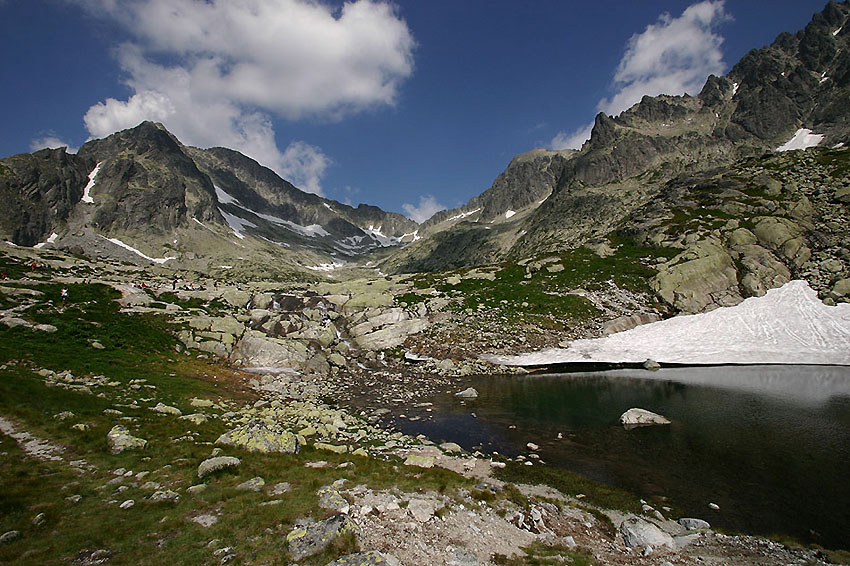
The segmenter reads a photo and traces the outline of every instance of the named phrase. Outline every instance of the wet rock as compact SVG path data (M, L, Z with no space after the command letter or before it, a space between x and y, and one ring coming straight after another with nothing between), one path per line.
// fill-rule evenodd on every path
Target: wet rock
M197 473L199 478L203 478L208 475L223 469L234 468L239 466L242 462L238 458L226 456L217 456L203 461L199 466Z
M339 513L323 521L307 526L295 528L285 537L291 557L297 561L321 552L341 537L347 534L357 534L357 527L346 514Z
M657 425L670 424L670 422L667 418L652 412L638 408L631 408L620 416L620 423L627 426L636 426Z
M468 399L477 398L479 394L477 390L471 387L470 387L462 391L455 393L455 396L464 399Z

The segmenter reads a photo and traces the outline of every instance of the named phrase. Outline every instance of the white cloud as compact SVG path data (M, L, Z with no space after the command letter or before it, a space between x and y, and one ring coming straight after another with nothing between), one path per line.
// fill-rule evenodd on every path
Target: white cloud
M420 196L418 207L408 203L403 204L402 207L408 217L418 223L422 223L436 213L447 208L440 204L432 194L426 196Z
M133 94L126 100L108 99L91 107L83 119L92 137L101 137L150 119L161 122L183 142L203 147L218 145L239 150L281 174L306 180L305 189L321 190L318 180L328 161L318 148L312 148L323 159L297 159L289 149L304 142L295 142L283 153L276 144L272 115L294 120L308 117L333 120L376 106L395 104L400 84L412 73L414 40L407 26L391 5L381 0L358 0L346 3L339 9L311 0L68 0L87 7L92 13L116 21L133 34L134 40L118 47L118 60ZM292 164L305 163L308 168L301 172Z
M297 187L307 192L323 195L321 184L326 168L331 164L331 160L319 148L300 141L291 143L283 153L281 166L282 176L288 180Z
M560 132L554 137L550 143L550 147L555 150L568 149L580 149L582 145L590 136L594 124L592 123L578 128L572 132Z
M34 152L39 150L48 148L51 149L55 149L63 147L66 147L69 153L76 153L80 149L62 140L52 132L48 132L48 134L43 137L33 140L30 144L30 150ZM2 0L0 0L0 4L2 4Z
M691 5L676 19L665 13L660 16L657 23L649 25L643 32L632 36L614 75L614 86L617 90L611 97L600 100L596 109L610 115L617 115L638 102L644 95L655 96L661 94L679 95L686 93L695 94L699 92L709 74L724 74L726 67L721 49L723 38L716 33L717 26L730 18L725 11L724 0L706 0ZM589 136L591 129L585 126L570 134L559 132L552 141L552 147L557 149L567 147L578 148Z

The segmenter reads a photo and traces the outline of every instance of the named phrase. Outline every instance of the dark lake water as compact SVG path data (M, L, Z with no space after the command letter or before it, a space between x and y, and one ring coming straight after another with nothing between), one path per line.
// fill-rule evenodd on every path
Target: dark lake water
M395 426L407 433L424 433L436 441L453 441L469 449L515 455L528 453L525 444L534 441L545 464L576 471L596 480L627 489L646 498L665 496L688 516L702 517L716 526L753 534L786 534L830 548L850 548L850 368L827 366L727 366L667 369L656 372L637 370L463 379L455 391L473 385L481 396L462 402L449 392L433 398L433 411L414 410L406 416L421 416L423 420L396 419ZM635 406L667 416L673 424L627 430L617 422L620 414ZM719 505L719 512L708 508L709 502Z

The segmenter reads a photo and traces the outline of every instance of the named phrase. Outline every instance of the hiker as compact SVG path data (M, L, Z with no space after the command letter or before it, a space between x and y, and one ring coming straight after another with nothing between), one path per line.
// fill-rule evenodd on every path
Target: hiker
M64 287L63 287L60 292L61 297L63 305L66 303L66 300L68 296L68 289Z

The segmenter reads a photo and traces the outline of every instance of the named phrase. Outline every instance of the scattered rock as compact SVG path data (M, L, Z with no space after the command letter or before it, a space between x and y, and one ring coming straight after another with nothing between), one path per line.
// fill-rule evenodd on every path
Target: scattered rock
M134 506L136 501L132 500L126 500L120 504L119 507L120 509L125 510L130 508Z
M327 566L400 566L399 562L395 557L376 551L368 551L366 552L351 554L343 556L327 564Z
M149 501L154 502L177 502L179 499L179 495L175 492L171 490L157 490L149 497Z
M268 453L272 452L287 453L291 454L299 452L300 446L297 436L276 423L271 424L258 420L254 420L223 434L216 440L216 444L221 444L240 447L252 452Z
M357 534L357 527L346 514L338 513L323 521L314 524L293 529L286 537L289 553L294 560L299 561L306 557L316 554L322 551L341 537L350 533Z
M343 513L348 514L350 507L348 501L332 486L324 486L317 493L319 498L318 505L322 508L337 511Z
M626 519L622 522L619 529L625 543L630 548L650 546L654 548L664 546L672 550L675 546L672 536L662 531L659 527L643 519L636 517Z
M677 521L681 526L688 530L699 530L710 529L710 524L703 520L695 518L681 518Z
M151 410L158 413L176 416L181 416L182 412L178 408L171 406L166 405L160 402L154 407Z
M198 468L198 477L203 478L208 475L223 469L238 467L242 463L238 458L226 456L218 456L203 461Z
M218 522L218 518L214 515L208 514L203 514L191 518L190 520L203 527L207 528L213 525Z
M432 468L435 463L435 458L429 455L411 454L405 460L404 464L410 466L416 466L424 468Z
M4 533L0 536L0 544L4 544L13 542L21 537L21 532L16 530L12 530Z
M282 482L274 485L271 490L271 494L276 496L277 495L281 495L291 490L291 485L287 482Z
M435 510L435 505L432 501L421 499L410 499L407 509L411 516L419 522L424 523L430 520L434 516Z
M126 450L143 449L147 446L147 441L130 435L129 431L124 425L115 425L107 435L107 440L112 454L119 454Z
M456 397L464 399L469 399L476 398L480 395L477 390L471 387L470 387L462 391L455 393Z
M237 485L235 489L250 491L260 491L265 485L265 480L261 477L255 477Z

